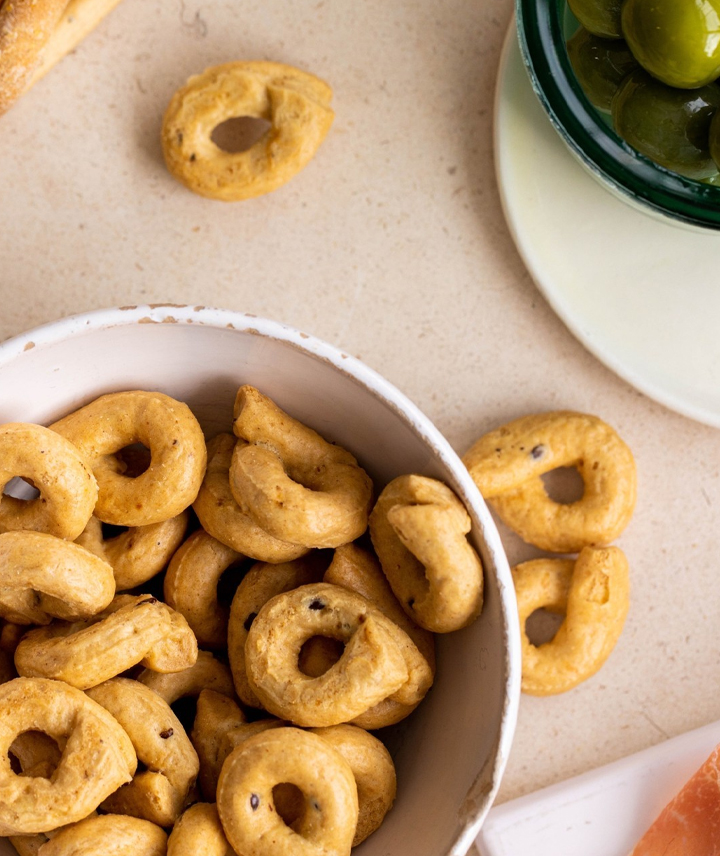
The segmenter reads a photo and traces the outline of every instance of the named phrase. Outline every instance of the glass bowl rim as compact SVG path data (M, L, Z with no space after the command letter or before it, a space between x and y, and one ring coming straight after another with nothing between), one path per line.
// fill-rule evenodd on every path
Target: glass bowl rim
M720 188L684 178L656 164L627 145L601 118L597 110L589 102L575 76L567 54L563 29L563 15L567 0L516 0L516 20L521 53L535 92L554 126L574 153L595 176L620 194L665 216L688 224L720 230Z

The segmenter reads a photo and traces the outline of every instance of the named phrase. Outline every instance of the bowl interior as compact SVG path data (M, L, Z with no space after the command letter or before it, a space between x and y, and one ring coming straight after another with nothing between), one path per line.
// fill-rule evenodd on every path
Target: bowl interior
M516 0L516 14L521 51L534 89L555 127L571 150L594 175L615 192L646 209L686 224L714 229L720 228L720 188L682 177L652 162L624 142L588 100L576 78L569 60L565 44L572 18L568 11L566 0Z
M269 395L283 408L327 437L351 449L379 486L401 473L416 472L444 480L464 499L473 519L472 540L481 554L486 572L486 600L481 618L463 631L438 638L438 673L434 687L418 710L386 735L398 769L398 798L382 827L355 851L361 856L465 854L498 788L512 736L519 691L519 657L514 596L505 557L492 520L460 461L428 421L401 394L361 364L323 344L281 326L232 313L174 308L142 308L96 313L45 327L0 346L0 421L48 422L106 392L128 389L157 389L190 404L208 436L230 429L233 398L240 383L251 383ZM0 841L0 853L11 853L9 845Z

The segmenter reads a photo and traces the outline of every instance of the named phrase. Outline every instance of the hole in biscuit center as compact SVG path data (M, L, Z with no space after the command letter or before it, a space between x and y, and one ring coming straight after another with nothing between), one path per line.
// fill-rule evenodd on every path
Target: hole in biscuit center
M60 747L55 739L44 732L31 730L18 735L9 748L8 755L13 772L27 777L50 778L59 765L62 755Z
M295 784L283 782L274 786L272 792L273 803L280 818L284 821L286 825L291 827L303 816L305 809L305 799L301 790Z
M320 677L340 659L344 650L344 644L336 639L323 636L314 636L307 640L301 648L298 664L299 671L310 677Z
M565 618L564 614L551 611L543 608L539 608L532 613L526 620L525 629L526 634L531 644L537 647L543 644L550 642L555 636Z
M582 499L584 492L584 482L576 467L558 467L541 476L545 489L549 497L554 501L561 504L571 504Z
M248 116L240 116L231 118L217 125L211 135L212 142L222 150L228 153L234 154L246 151L258 142L267 133L272 123L264 119Z
M25 501L30 501L40 497L40 492L35 486L31 478L16 477L9 480L2 490L2 495L8 496Z
M118 462L118 472L129 478L136 478L141 475L149 468L151 461L151 452L143 443L134 443L119 450L115 455Z

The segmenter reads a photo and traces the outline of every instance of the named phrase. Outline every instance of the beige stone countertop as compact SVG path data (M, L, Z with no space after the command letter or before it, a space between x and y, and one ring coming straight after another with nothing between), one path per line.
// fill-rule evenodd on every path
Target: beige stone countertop
M607 664L595 677L565 695L546 698L522 696L516 738L498 800L506 801L720 718L720 592L718 558L720 499L720 432L668 411L618 378L587 351L554 315L522 265L504 221L495 180L492 143L493 92L502 41L512 14L511 0L378 0L292 3L250 0L124 0L90 37L0 119L0 340L64 315L108 306L150 302L204 304L255 313L293 325L359 357L407 393L462 453L481 433L512 418L538 410L569 409L596 413L617 429L636 455L640 491L635 516L619 542L632 564L632 604L623 635ZM172 94L191 74L232 59L272 59L310 70L333 85L336 121L314 160L284 188L260 198L230 205L196 196L169 177L158 144L162 114ZM503 530L511 563L533 555L533 551Z

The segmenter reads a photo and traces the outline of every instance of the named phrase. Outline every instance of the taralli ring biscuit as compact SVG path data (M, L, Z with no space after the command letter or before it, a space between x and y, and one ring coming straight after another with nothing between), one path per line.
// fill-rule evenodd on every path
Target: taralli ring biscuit
M354 540L366 530L373 488L371 480L351 453L327 441L314 431L291 417L255 388L247 385L240 387L235 401L233 430L239 440L233 453L229 476L232 493L239 505L263 528L276 537L315 548L333 548Z
M505 523L526 541L544 550L562 553L577 552L585 546L607 545L620 535L632 516L636 499L636 467L631 451L612 428L595 416L567 411L557 411L523 417L493 431L478 440L466 453L463 460L478 488ZM560 467L575 467L584 482L583 496L576 502L562 503L551 500L540 476Z
M138 675L137 680L155 692L170 705L184 697L196 697L205 689L210 689L231 697L234 693L233 683L230 668L207 651L198 651L195 663L180 671L162 673L147 668Z
M242 555L218 541L201 529L192 534L173 555L164 578L164 597L169 606L183 614L196 636L200 646L212 648L226 647L229 609L218 601L217 583L226 570L243 559Z
M187 527L188 519L187 511L162 522L145 526L133 527L113 537L104 538L101 521L93 515L76 542L109 563L113 569L117 592L134 588L147 581L163 570L181 543Z
M83 690L100 684L139 663L156 671L179 671L192 665L198 657L196 640L183 617L153 597L124 595L115 599L109 608L89 622L57 623L30 631L22 640L15 651L15 664L19 674L31 677L56 678Z
M138 681L121 678L115 678L87 691L88 696L108 710L128 734L139 760L146 768L104 801L101 806L105 811L142 818L164 827L171 826L181 814L188 793L197 776L199 769L198 757L183 727L167 703L154 692Z
M117 814L105 814L86 819L58 832L38 851L38 856L166 856L167 835L158 825L138 818Z
M332 90L327 84L313 75L290 66L271 62L233 62L211 68L193 77L172 98L163 120L162 145L167 167L173 176L191 190L201 195L226 201L243 200L273 191L285 183L309 163L327 134L334 117L330 104ZM216 127L231 118L247 116L269 121L271 126L265 135L247 150L236 153L224 152L213 141L211 136Z
M208 463L204 479L193 507L204 530L219 541L240 553L256 560L276 563L290 561L307 553L309 548L273 537L240 508L232 494L229 482L229 469L237 440L232 434L219 434L207 444Z
M104 522L127 527L143 526L168 520L184 511L196 498L206 468L206 448L202 429L187 405L159 392L129 391L105 395L53 424L52 428L75 444L90 463L98 483L99 493L94 515ZM146 471L134 478L126 477L116 453L136 443L141 443L151 451L151 461Z
M21 477L32 483L40 494L36 499L24 500L0 493L0 532L22 529L33 530L72 540L80 534L91 516L98 496L98 487L87 460L73 444L55 432L38 425L19 423L8 423L0 427L0 491L12 478Z
M235 851L230 847L220 822L216 805L207 803L196 803L186 810L174 826L168 839L167 856L236 856Z
M357 785L359 812L357 826L352 846L357 846L379 827L393 804L397 786L395 768L389 753L381 741L363 729L352 725L340 725L311 731L329 743L343 756L350 766Z
M522 659L522 690L532 695L552 695L568 690L595 674L608 658L620 636L629 607L629 584L628 565L624 553L617 547L595 548L583 548L575 562L564 559L541 559L525 562L512 569L517 598L521 631ZM525 628L528 617L539 608L566 615L553 640L537 647L530 643Z
M109 564L76 544L45 534L27 531L0 533L0 616L18 624L48 624L53 617L68 620L87 618L105 609L111 602L115 593L115 580Z
M232 752L223 765L217 792L217 807L225 834L234 850L247 856L349 856L358 818L357 788L350 765L336 749L316 735L294 728L278 728L266 731L245 741ZM273 788L280 783L289 783L300 789L304 798L303 812L292 830L279 816L273 801Z
M264 606L251 625L246 644L246 668L251 687L269 712L299 725L322 726L347 722L386 698L391 697L405 704L411 704L423 697L432 681L432 674L427 663L408 636L361 596L340 587L318 582L275 597ZM345 643L343 656L322 675L314 678L300 672L298 661L303 644L315 636L326 636Z
M471 520L464 506L452 491L439 481L418 475L399 476L388 484L380 495L370 517L370 531L372 542L390 586L406 613L422 627L430 631L441 633L457 630L470 624L481 611L483 600L483 571L480 559L466 537L471 528Z
M0 836L40 833L85 818L110 794L133 777L137 763L135 752L125 731L107 711L80 691L58 681L19 678L0 686ZM12 771L8 753L15 738L26 731L42 731L57 740L66 740L65 749L52 779L22 777Z
M232 602L228 627L228 655L236 692L241 701L250 707L261 708L262 704L250 686L246 669L245 645L250 628L261 609L269 600L277 595L322 580L323 567L317 561L316 554L311 553L294 561L276 564L258 563L249 570L239 585Z

